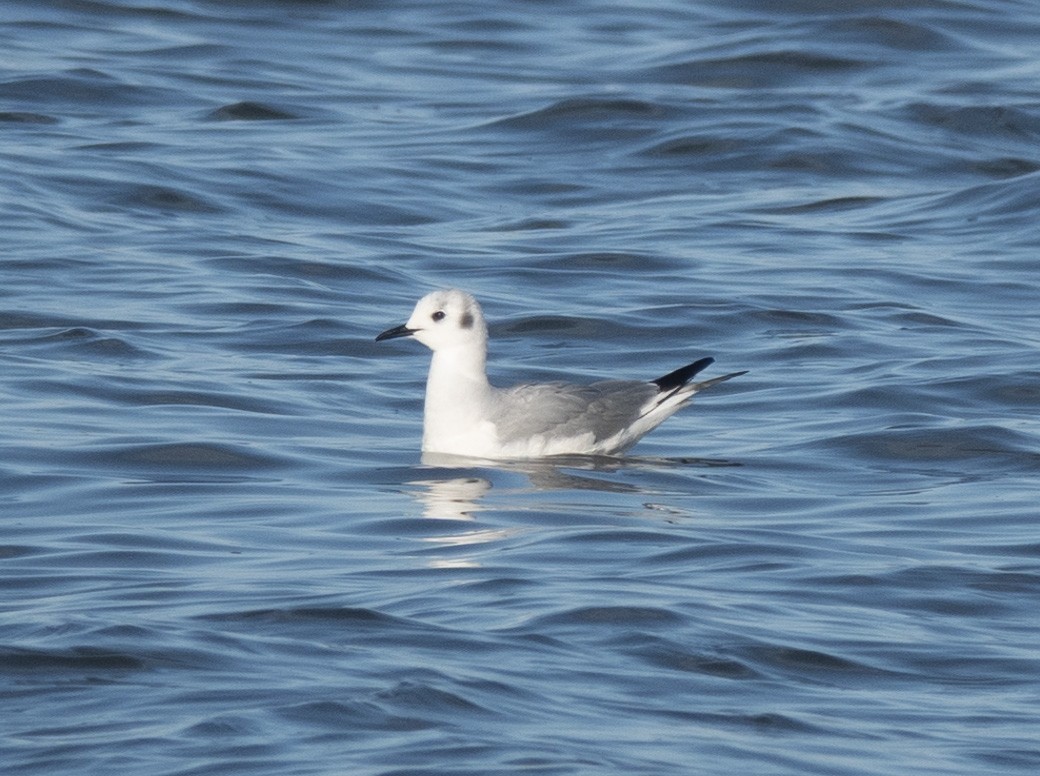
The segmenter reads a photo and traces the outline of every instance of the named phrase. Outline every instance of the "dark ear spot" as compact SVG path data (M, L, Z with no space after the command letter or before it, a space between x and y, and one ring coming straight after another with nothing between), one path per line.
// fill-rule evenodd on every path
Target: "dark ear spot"
M463 314L460 320L460 324L461 328L466 329L471 329L474 323L474 318L472 314L468 312Z

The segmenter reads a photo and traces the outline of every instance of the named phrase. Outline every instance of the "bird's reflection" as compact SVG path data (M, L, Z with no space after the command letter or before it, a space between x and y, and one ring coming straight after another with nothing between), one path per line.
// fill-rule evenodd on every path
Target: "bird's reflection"
M444 478L427 478L410 481L408 484L415 487L414 494L422 504L424 517L439 519L473 520L480 501L492 488L491 480L478 476L451 476Z
M413 494L423 506L423 517L447 521L460 521L463 525L446 526L443 533L423 537L420 541L438 548L462 550L462 554L439 555L426 560L430 568L475 568L481 566L476 551L483 545L502 540L515 533L515 529L489 528L479 528L473 525L483 497L492 487L491 480L480 476L455 476L431 477L409 481ZM458 470L446 474L458 474Z
M502 494L565 490L632 494L647 493L646 488L606 478L627 467L657 468L739 466L736 462L706 459L622 458L599 456L573 456L533 461L503 462L440 454L423 453L421 477L408 481L409 490L420 504L425 518L457 522L452 528L445 524L445 532L421 538L422 542L443 549L459 550L460 554L440 555L427 561L432 568L469 568L481 566L479 550L490 543L504 540L520 532L521 526L499 527L479 527L475 524L481 511L490 508L483 502L493 488Z
M423 453L422 460L426 476L408 483L415 487L414 495L423 504L425 517L447 519L472 520L475 513L480 511L480 501L492 490L494 481L504 492L513 489L527 491L584 490L608 493L641 493L644 489L639 486L595 475L610 475L628 467L662 468L740 466L735 462L715 459L590 456L564 456L528 461L495 461L436 453Z

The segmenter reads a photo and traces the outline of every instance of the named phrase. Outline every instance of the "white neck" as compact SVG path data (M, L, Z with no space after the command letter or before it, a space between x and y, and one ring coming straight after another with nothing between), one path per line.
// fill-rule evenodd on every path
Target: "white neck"
M473 447L474 441L495 433L492 427L481 419L490 400L491 388L486 375L486 348L458 347L440 349L434 352L427 381L424 414L423 450L433 452L462 454Z

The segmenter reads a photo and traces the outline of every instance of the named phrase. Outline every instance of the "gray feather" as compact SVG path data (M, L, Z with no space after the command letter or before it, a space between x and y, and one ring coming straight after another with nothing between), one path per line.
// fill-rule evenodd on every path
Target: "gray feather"
M591 433L596 441L608 439L629 426L639 418L647 402L660 392L656 384L638 381L607 380L584 385L561 383L527 384L497 391L491 419L496 425L502 439L522 439L549 433L557 437L576 436Z

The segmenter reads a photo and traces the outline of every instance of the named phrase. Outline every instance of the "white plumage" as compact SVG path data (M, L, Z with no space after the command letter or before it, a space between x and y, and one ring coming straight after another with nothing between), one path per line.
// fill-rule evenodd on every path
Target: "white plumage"
M501 389L490 384L486 374L487 326L477 299L465 292L454 289L432 292L420 299L407 323L379 334L376 341L406 336L414 337L433 351L426 391L422 448L424 452L493 459L525 459L567 454L615 454L625 450L687 403L699 390L743 374L739 371L701 382L689 382L695 374L714 361L705 357L653 381L605 380L583 385L558 382L519 385Z

